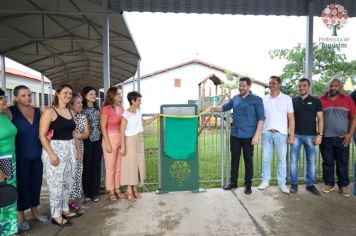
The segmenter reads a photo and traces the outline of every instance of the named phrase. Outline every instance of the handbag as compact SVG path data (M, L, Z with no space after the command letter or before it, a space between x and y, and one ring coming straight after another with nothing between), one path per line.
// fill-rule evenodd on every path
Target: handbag
M16 202L18 198L18 194L16 188L13 186L4 182L0 183L0 208L8 206Z
M12 159L12 155L3 155L5 156L0 156L0 169L6 177L10 179L12 176L13 172Z
M48 140L51 140L53 138L54 134L54 130L52 129L48 131L47 136Z

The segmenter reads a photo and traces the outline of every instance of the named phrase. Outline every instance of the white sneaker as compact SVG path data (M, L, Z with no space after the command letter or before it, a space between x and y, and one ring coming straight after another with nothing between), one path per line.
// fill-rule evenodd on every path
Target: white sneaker
M262 181L262 182L258 187L259 190L265 190L268 186L269 188L269 183L264 181Z
M279 189L281 190L281 192L288 194L290 193L290 189L285 185L281 185L280 187L279 185Z

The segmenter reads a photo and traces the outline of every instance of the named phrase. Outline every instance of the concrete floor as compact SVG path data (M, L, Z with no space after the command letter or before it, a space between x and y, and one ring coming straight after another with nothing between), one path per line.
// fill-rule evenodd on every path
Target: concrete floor
M225 191L221 189L209 189L204 193L177 192L159 195L152 193L144 193L143 198L133 203L123 200L111 202L107 199L107 195L103 195L99 203L90 202L84 205L86 213L81 217L73 220L73 226L62 229L50 223L42 224L31 221L32 229L20 235L37 235L42 236L56 235L60 236L121 235L294 235L356 235L356 197L346 198L335 192L318 196L314 196L304 190L304 186L300 186L299 194L282 194L277 187L271 187L264 191L260 191L253 187L253 195L245 195L242 188L232 191ZM45 195L42 201L42 212L49 214L48 201Z

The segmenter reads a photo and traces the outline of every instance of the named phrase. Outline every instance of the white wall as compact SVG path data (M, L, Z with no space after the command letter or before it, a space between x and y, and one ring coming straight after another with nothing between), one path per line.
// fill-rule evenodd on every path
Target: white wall
M222 80L226 81L225 73L199 64L191 64L183 67L179 68L140 80L140 92L143 96L142 101L142 108L143 113L159 113L161 104L187 104L189 100L198 100L199 92L198 83L213 73ZM125 110L129 105L127 98L127 93L133 90L132 82L123 85L123 97ZM252 91L259 96L264 96L264 86L253 82ZM209 94L209 88L208 83L212 88L212 95L215 95L215 87L211 81L208 80L205 93L207 97ZM174 87L174 79L181 79L181 87ZM232 91L232 95L236 94L238 90ZM218 91L219 95L222 92Z
M33 105L38 106L39 106L41 97L40 99L39 93L41 93L41 81L22 77L13 75L8 75L7 73L6 78L6 89L11 90L11 95L7 95L9 96L9 104L12 104L13 94L13 90L16 86L20 85L24 85L28 87L32 92L36 94L36 97ZM45 82L44 85L44 92L45 94L49 94L49 88L50 84ZM52 90L52 95L54 95L56 91Z

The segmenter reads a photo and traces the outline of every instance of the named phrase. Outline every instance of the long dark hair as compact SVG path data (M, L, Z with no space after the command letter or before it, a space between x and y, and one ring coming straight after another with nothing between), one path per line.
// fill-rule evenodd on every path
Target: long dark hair
M86 96L90 91L94 90L96 92L95 88L94 88L90 86L87 86L83 88L82 92L82 96L83 100L82 101L83 105L83 109L88 107L88 102L87 104ZM99 110L99 107L96 100L93 104L95 109Z
M59 106L59 101L58 97L57 93L58 94L65 88L71 88L69 89L73 90L71 86L72 85L67 84L63 84L61 85L56 89L54 99L52 105L52 106L57 107ZM68 103L67 106L69 105Z

